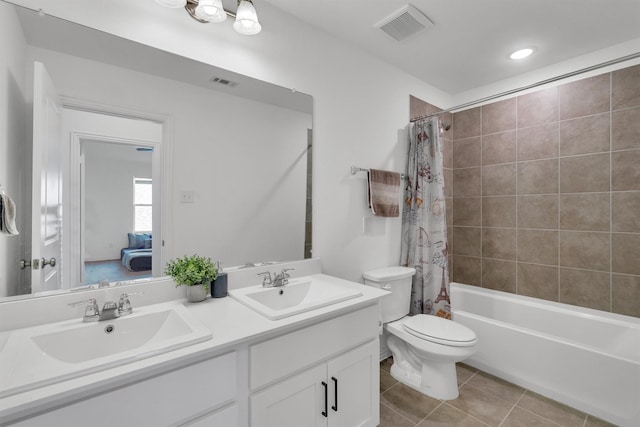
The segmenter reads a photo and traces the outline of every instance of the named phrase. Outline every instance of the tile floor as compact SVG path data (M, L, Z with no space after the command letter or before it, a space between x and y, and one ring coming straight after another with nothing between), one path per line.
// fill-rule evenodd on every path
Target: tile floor
M466 365L458 363L457 370L460 395L456 400L444 401L431 398L416 391L395 380L389 373L393 358L389 358L380 363L380 427L407 427L452 426L484 427L489 426L512 427L555 427L559 426L572 427L604 427L613 425L593 417Z

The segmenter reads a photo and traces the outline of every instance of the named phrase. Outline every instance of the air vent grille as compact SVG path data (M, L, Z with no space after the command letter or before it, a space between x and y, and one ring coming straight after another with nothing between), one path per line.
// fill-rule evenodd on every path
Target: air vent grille
M375 26L383 31L390 37L397 41L403 41L435 25L424 15L414 7L410 5L406 5L377 23Z
M229 87L234 87L238 85L238 82L231 81L223 78L213 76L210 80L210 82L222 85Z

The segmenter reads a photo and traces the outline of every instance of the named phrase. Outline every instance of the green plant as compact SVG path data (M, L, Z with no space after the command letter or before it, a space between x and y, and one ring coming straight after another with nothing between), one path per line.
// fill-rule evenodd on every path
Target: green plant
M178 286L184 285L188 286L203 285L207 292L211 281L217 279L217 270L216 266L210 259L196 255L191 256L187 256L169 261L165 269L165 273L171 276Z

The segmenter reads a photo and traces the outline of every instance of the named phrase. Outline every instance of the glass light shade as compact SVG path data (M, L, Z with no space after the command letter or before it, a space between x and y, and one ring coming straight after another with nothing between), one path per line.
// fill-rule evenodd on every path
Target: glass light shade
M261 30L261 26L258 20L254 6L249 0L242 0L238 6L236 14L236 19L233 25L234 28L238 33L246 35L253 35L258 34Z
M215 23L224 21L227 17L227 15L223 8L221 0L199 0L198 6L196 7L195 12L196 16L201 19L211 22Z
M163 6L171 8L180 8L185 6L186 4L186 0L155 0L156 3Z

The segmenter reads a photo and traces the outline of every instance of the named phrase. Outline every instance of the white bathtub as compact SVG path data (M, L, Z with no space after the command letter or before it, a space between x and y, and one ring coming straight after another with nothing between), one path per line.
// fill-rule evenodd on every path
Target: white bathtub
M465 363L597 417L621 426L640 427L640 319L461 284L451 283L452 316L454 320L473 329L479 338L478 351Z

